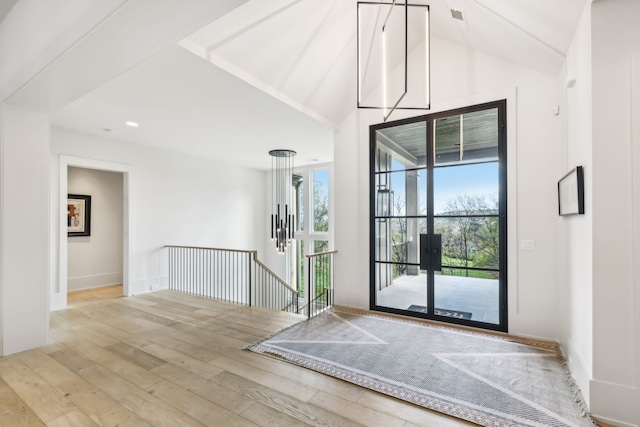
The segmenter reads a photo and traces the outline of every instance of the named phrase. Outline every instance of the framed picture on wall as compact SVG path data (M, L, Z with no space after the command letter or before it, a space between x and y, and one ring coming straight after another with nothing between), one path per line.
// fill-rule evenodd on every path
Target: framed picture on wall
M584 178L582 166L577 166L558 181L558 193L559 215L563 216L577 214L584 214Z
M67 213L68 236L90 236L91 214L91 195L84 195L68 194Z

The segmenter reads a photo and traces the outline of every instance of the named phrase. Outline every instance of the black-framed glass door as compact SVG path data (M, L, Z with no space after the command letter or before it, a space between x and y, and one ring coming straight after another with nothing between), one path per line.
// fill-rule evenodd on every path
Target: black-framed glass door
M506 100L370 126L371 291L370 296L370 309L503 331L507 330L506 281L507 277L506 240L507 207L506 200Z

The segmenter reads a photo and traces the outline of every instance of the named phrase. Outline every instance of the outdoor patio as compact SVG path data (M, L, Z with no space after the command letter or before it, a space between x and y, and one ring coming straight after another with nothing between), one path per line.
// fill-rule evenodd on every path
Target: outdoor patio
M495 279L487 279L453 276L435 275L435 308L444 311L451 311L471 313L471 320L499 324L499 282ZM391 286L385 288L377 293L377 305L381 306L406 310L412 305L425 307L427 303L426 275L421 274L417 275L404 275L397 278L393 281Z

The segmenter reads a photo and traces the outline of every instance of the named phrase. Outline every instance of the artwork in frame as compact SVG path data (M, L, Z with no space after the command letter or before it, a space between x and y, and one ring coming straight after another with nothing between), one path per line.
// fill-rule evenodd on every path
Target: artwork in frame
M68 194L67 213L68 236L90 236L91 214L91 195L84 195Z
M563 216L577 214L584 214L584 175L582 166L577 166L558 181L558 201L559 215Z

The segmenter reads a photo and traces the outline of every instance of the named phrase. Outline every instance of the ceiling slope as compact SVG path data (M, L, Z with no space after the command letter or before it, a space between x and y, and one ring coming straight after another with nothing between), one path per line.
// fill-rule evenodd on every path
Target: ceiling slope
M357 0L250 0L183 39L177 45L163 50L100 87L58 110L52 115L52 123L57 126L108 137L206 157L262 169L269 168L268 149L289 148L298 151L297 164L332 161L333 130L356 108L356 43ZM552 76L558 76L579 18L588 0L431 0L430 4L432 35ZM142 126L132 130L122 124L127 120L139 121ZM452 18L451 9L461 11L464 21ZM116 131L104 134L103 127ZM415 0L422 5L427 0Z
M11 10L12 6L13 7L17 0L5 0L1 2L0 3L0 23L1 23Z
M52 115L52 122L55 126L103 137L121 140L165 150L174 151L257 169L268 169L271 164L268 150L288 147L299 152L295 164L312 164L318 162L331 162L333 158L333 130L224 71L197 57L175 44L169 47L85 96L69 104ZM140 124L135 129L124 124L129 120Z
M268 1L252 0L186 38L181 44L193 52L262 90L324 123L337 127L356 106L356 34L357 0L280 0ZM567 50L582 10L588 0L442 0L426 1L418 0L413 3L430 4L432 36L448 40L552 76L557 76L561 70ZM464 22L452 19L451 8L462 12Z
M236 8L246 0L143 0L99 0L63 1L64 8L45 2L52 10L45 8L36 1L22 0L16 4L10 13L0 27L0 47L8 43L16 43L15 37L22 34L14 26L20 26L29 36L21 35L37 46L50 44L41 53L35 52L37 66L34 77L23 70L15 70L11 73L20 78L26 74L30 79L9 99L9 103L37 111L50 112L86 94L167 46L172 45L197 29ZM46 26L48 12L56 24L53 29ZM25 11L20 22L11 21L19 11ZM34 30L43 27L42 35ZM26 56L35 54L27 49ZM15 30L7 35L4 30ZM64 17L54 18L57 13ZM31 23L34 16L39 19Z
M277 0L268 2L260 1L250 1L187 38L183 46L197 46L197 50L190 49L219 66L230 71L264 91L297 108L326 124L336 127L355 107L355 56L356 37L355 28L356 17L355 3L343 0Z

